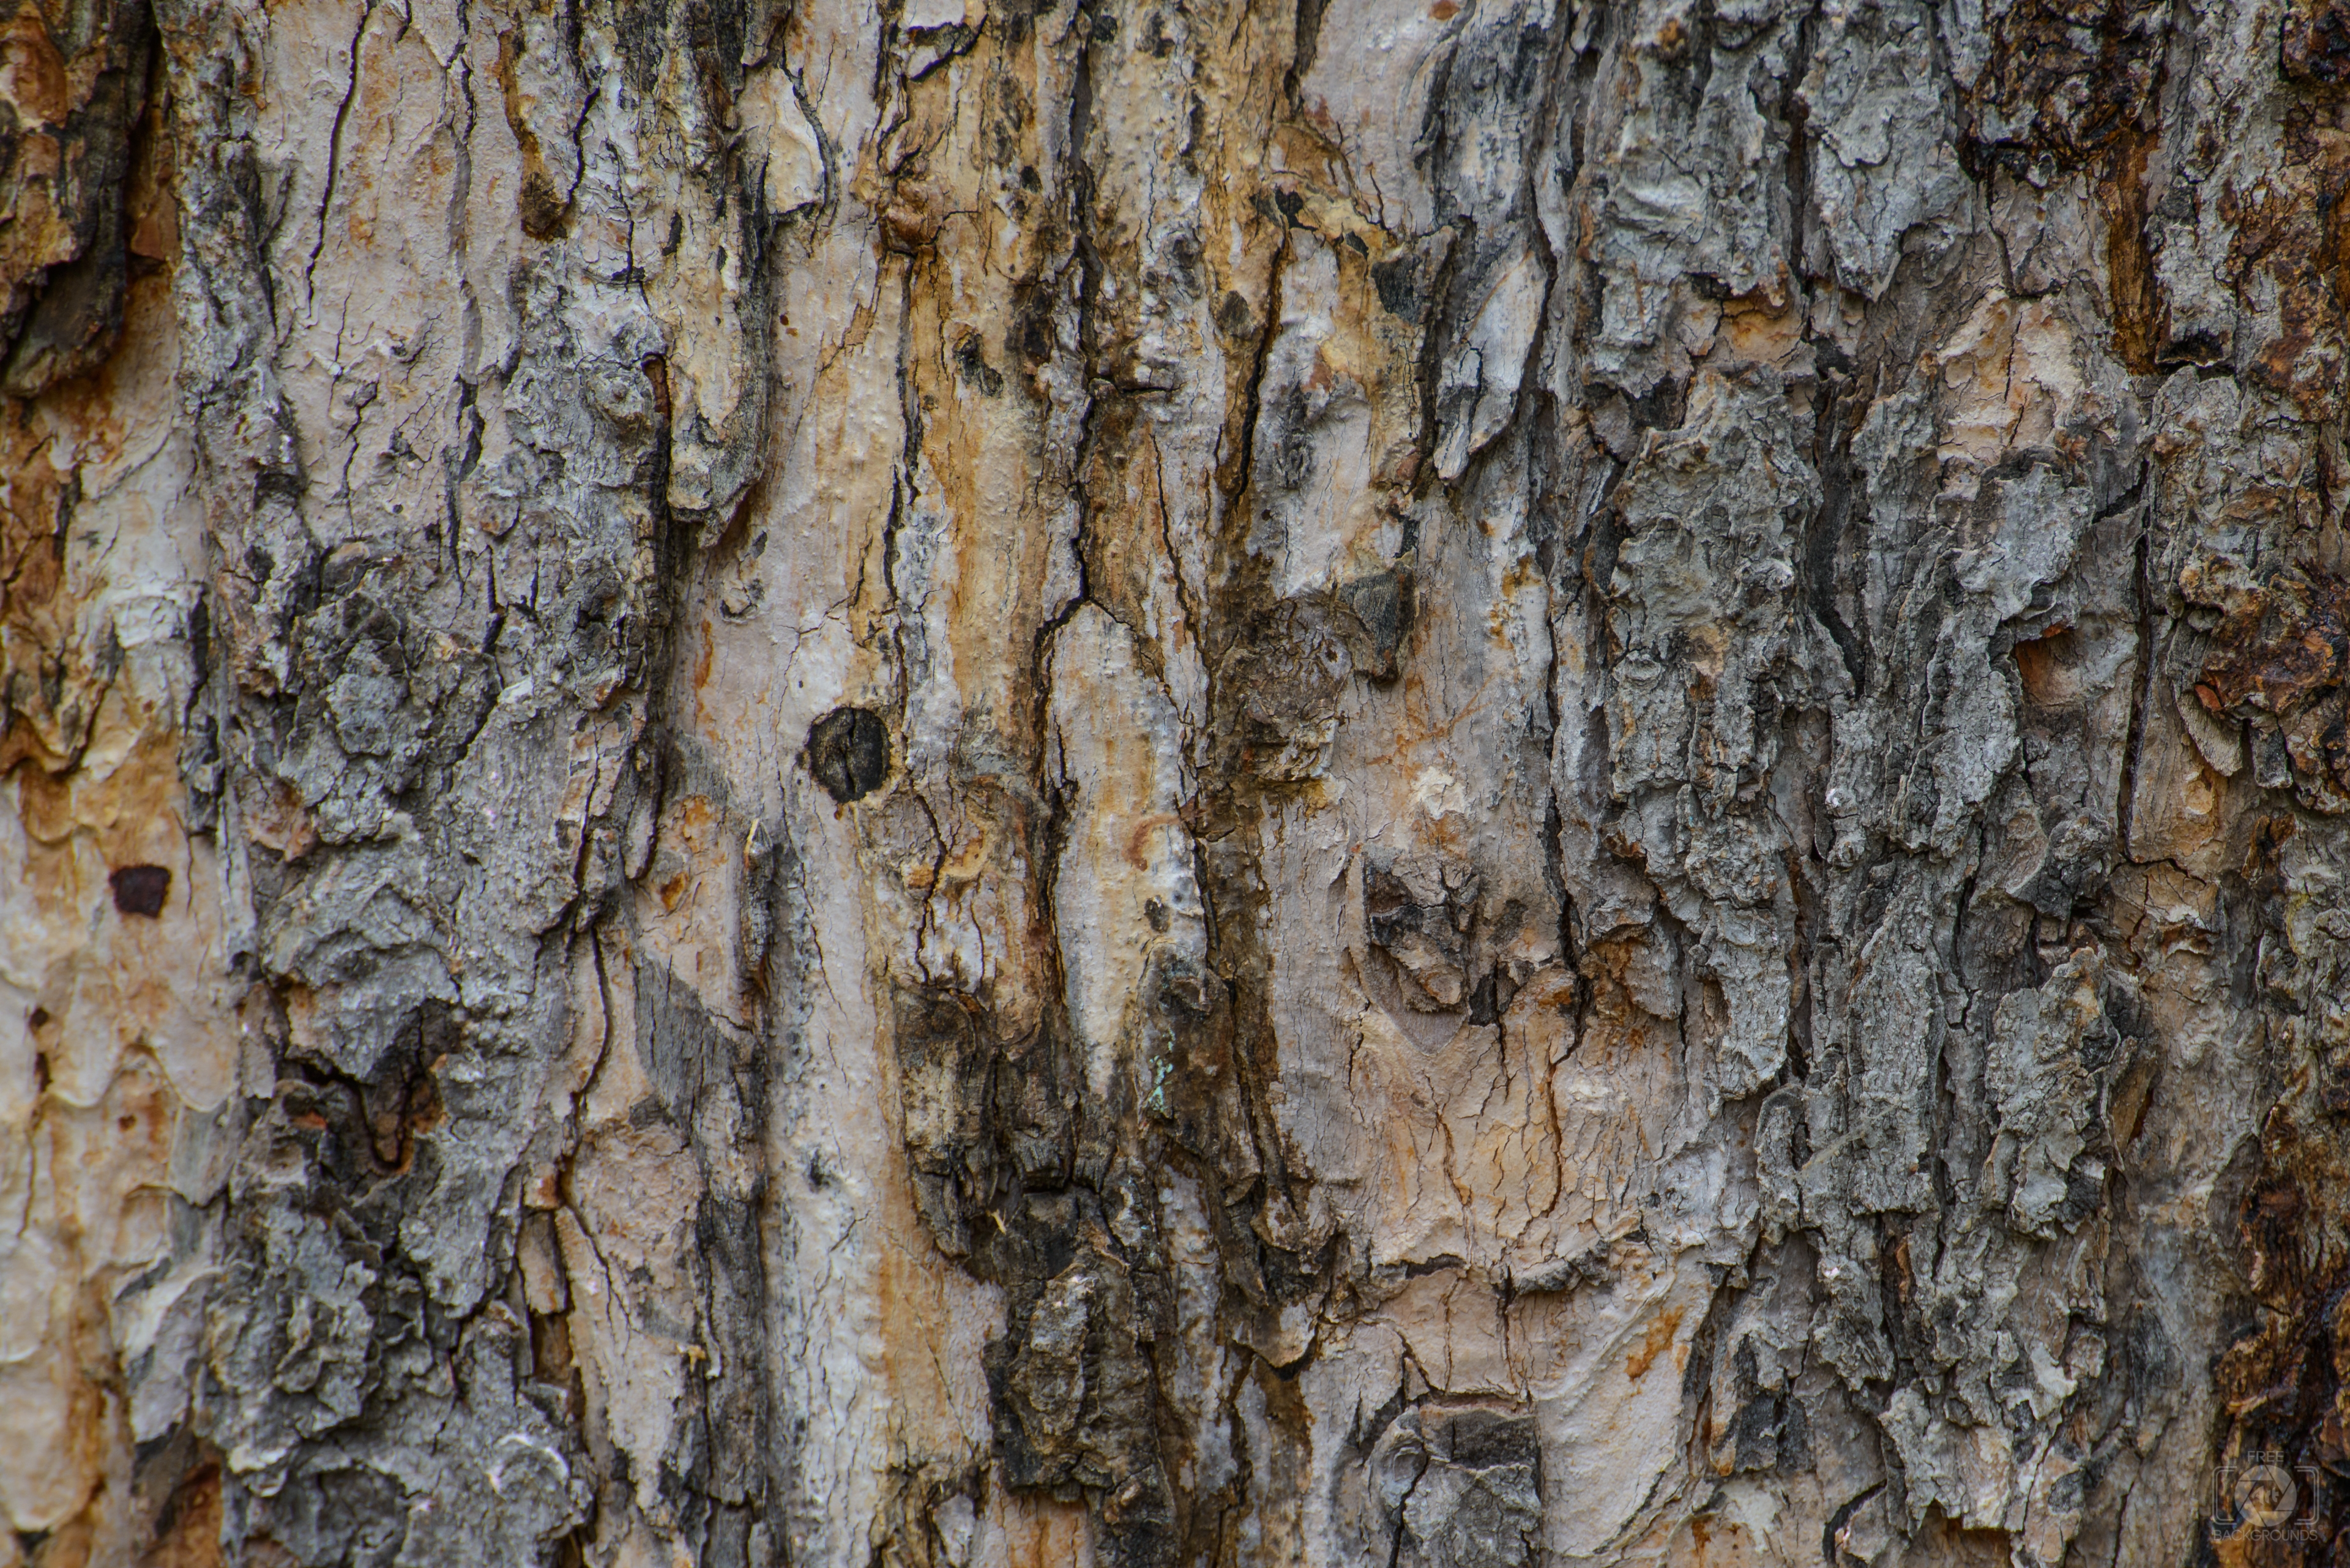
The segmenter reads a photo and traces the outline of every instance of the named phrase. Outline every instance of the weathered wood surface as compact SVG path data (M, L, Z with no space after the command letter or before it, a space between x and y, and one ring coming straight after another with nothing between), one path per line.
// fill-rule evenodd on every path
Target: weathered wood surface
M1733 0L16 0L0 52L0 1563L948 1565L2091 1564L2328 1563L2350 1514L2350 10L2334 0L1867 0L1800 6ZM2235 1529L2237 1481L2266 1455L2297 1479L2286 1528Z

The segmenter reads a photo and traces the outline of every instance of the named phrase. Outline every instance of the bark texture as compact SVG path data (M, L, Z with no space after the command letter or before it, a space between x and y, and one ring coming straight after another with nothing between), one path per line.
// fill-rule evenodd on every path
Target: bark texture
M0 0L0 1565L983 1565L2262 1564L2350 1559L2350 10L2338 0Z

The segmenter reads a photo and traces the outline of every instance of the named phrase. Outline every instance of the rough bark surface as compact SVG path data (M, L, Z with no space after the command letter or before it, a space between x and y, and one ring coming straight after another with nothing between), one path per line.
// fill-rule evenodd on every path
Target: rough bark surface
M2349 1557L2350 1033L2350 10L2338 0L0 0L0 1564L1379 1565L2284 1563Z

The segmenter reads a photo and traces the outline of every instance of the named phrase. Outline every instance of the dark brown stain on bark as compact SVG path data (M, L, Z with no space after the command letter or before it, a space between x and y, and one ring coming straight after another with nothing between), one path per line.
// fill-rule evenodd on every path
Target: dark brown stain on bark
M2340 0L2299 0L2288 7L2281 31L2280 70L2286 79L2303 86L2330 87L2350 80L2350 6Z
M2216 1363L2215 1384L2222 1413L2215 1455L2219 1485L2208 1529L2229 1562L2265 1567L2343 1561L2350 1505L2350 1407L2342 1386L2350 1354L2350 1231L2343 1198L2350 1185L2334 1137L2303 1125L2288 1106L2279 1106L2263 1126L2261 1170L2239 1206L2235 1221L2248 1263L2251 1321Z
M2078 168L2127 135L2152 128L2162 73L2169 6L2151 0L2104 0L2104 4L2069 5L2061 0L2027 0L2006 10L1991 26L1990 56L1967 99L1969 161L1980 168L2002 161L2029 175L2048 167Z
M0 189L9 192L11 212L26 214L1 229L0 251L0 392L28 399L103 363L120 338L129 268L127 195L146 111L155 27L147 0L129 0L58 19L54 27L36 5L19 8L9 135L0 155ZM71 256L41 265L16 253L18 234L36 232L30 216L46 203L71 234Z
M168 899L172 873L166 867L150 865L130 865L114 869L109 879L116 909L121 914L152 919L160 916Z
M826 714L810 728L806 753L811 773L837 803L847 804L868 795L887 779L889 772L889 738L887 726L879 716L863 708L843 707Z
M140 1568L215 1568L224 1559L222 1473L218 1462L208 1460L193 1467L171 1494L158 1521L155 1543L140 1560Z
M2194 687L2202 706L2213 713L2282 718L2341 685L2350 667L2350 584L2314 569L2286 569L2232 604L2213 636L2214 648Z
M2150 136L2133 137L2113 160L2113 173L2102 185L2106 224L2106 254L2111 290L2116 352L2133 373L2154 374L2164 334L2155 262L2147 239L2146 168L2154 142Z
M517 195L518 214L525 234L541 241L557 238L565 232L571 211L572 191L558 187L546 165L545 147L532 127L516 68L525 48L520 30L510 30L501 34L495 72L503 95L506 117L522 155L523 177Z

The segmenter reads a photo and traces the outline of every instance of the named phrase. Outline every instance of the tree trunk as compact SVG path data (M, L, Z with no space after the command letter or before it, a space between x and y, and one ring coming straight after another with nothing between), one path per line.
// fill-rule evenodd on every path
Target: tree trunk
M1861 0L1811 8L1682 0L14 0L0 142L0 1564L1341 1565L2287 1563L2350 1557L2350 7L2341 0Z

